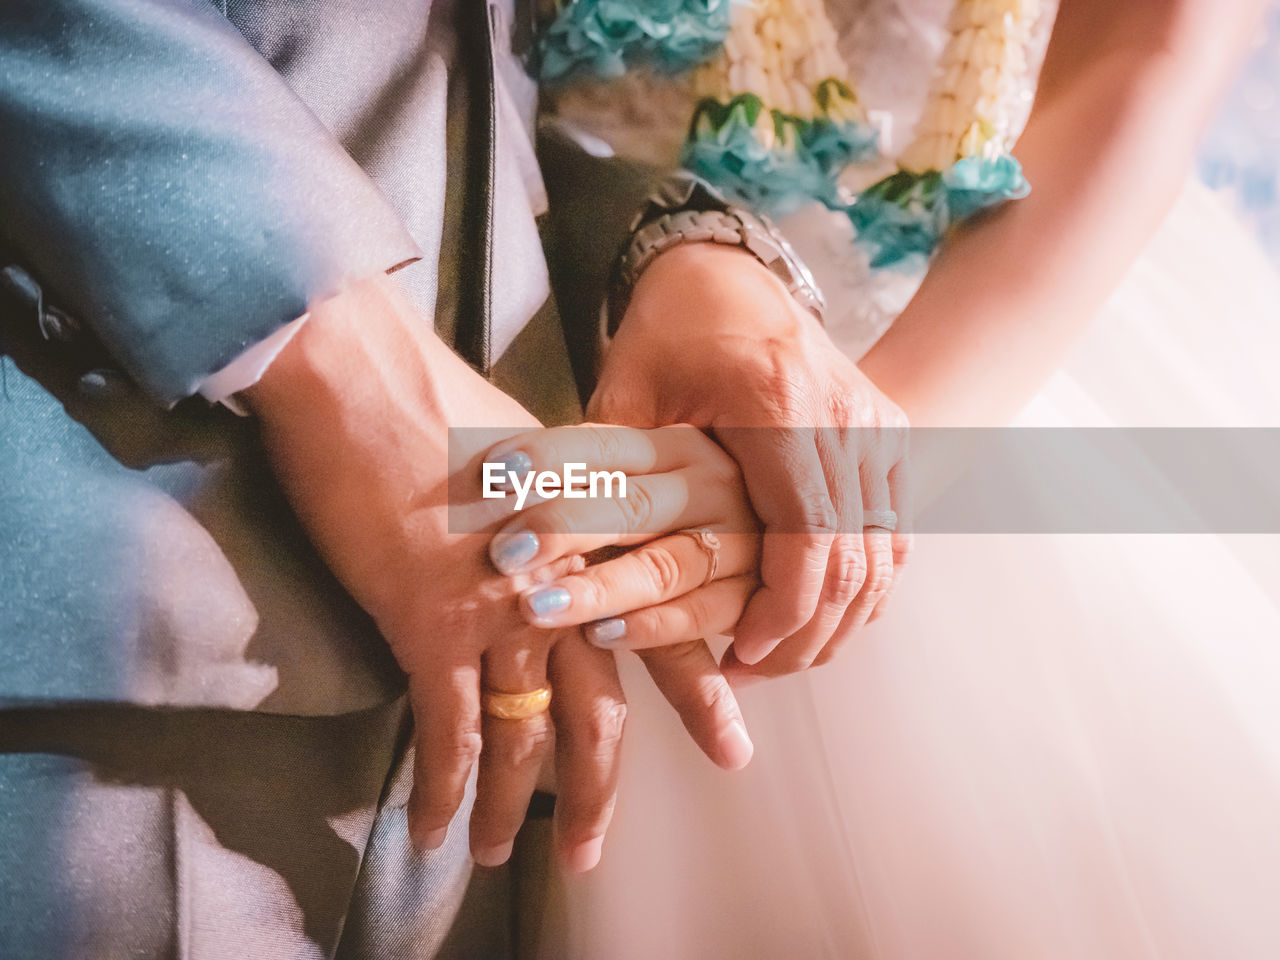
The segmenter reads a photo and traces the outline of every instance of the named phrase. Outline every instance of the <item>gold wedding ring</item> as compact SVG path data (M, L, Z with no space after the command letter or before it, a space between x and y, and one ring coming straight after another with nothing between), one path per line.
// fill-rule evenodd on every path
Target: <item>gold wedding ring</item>
M521 693L509 693L486 689L482 690L481 707L484 713L495 718L507 720L521 720L531 718L547 711L551 700L551 687L547 685L537 689Z
M718 556L721 544L717 536L708 529L689 529L677 531L675 535L689 536L702 550L708 559L708 568L701 586L704 586L715 580L718 569Z

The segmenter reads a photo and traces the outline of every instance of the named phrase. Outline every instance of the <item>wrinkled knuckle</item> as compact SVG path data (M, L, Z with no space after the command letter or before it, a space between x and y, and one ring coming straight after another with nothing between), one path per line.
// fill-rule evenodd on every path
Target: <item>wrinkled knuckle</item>
M825 406L832 419L832 423L838 428L844 428L856 425L859 411L858 406L854 401L852 392L847 390L834 390L826 398Z
M544 714L516 722L521 724L520 735L509 739L495 759L505 767L518 770L540 765L547 755L552 742L552 728Z
M662 596L668 596L678 589L681 578L680 566L674 555L665 548L652 547L641 550L639 556L645 574L654 590Z
M799 372L791 370L788 366L780 366L765 379L765 389L770 408L778 423L782 426L812 422L814 408L811 385L806 371Z
M654 505L651 495L641 484L629 484L626 497L617 501L623 523L623 530L631 532L642 532L651 521L654 513Z
M458 769L467 768L474 764L479 757L483 747L483 740L479 731L467 729L459 729L447 738L443 745L443 753L446 760Z
M847 390L840 390L834 393L828 407L832 422L837 428L847 432L843 440L857 442L864 439L867 432L878 423L877 411L874 402L869 402L867 397L863 394Z
M615 700L602 700L595 703L587 713L582 723L579 735L595 752L602 755L612 753L620 746L625 728L628 709L626 702Z
M600 610L608 606L611 592L610 584L606 582L601 575L593 573L589 568L585 574L575 578L579 584L578 596L575 601L573 609Z
M895 571L891 554L886 552L874 565L868 574L865 589L880 594L886 592L894 583Z
M798 504L802 527L802 532L810 536L812 546L816 547L825 543L824 539L837 533L839 526L839 516L825 489L820 489L803 496Z
M719 673L712 673L701 678L698 685L698 697L701 703L713 714L737 712L737 702L731 688Z
M698 672L702 664L703 645L700 640L689 640L655 648L645 653L645 658L660 664L670 675L691 674ZM672 625L670 620L663 616L654 618L653 623L658 635L669 635Z
M875 598L887 594L893 584L893 560L891 554L885 554L877 559L867 576L867 581L863 586L864 593Z
M864 596L870 601L878 600L887 595L893 583L893 576L891 568L888 572L880 571L875 572L867 579L863 592Z
M605 425L595 425L582 428L589 431L592 443L601 466L617 463L620 459L622 450L622 441L618 429Z
M829 580L829 596L833 604L847 607L863 588L868 578L866 559L864 553L858 550L846 549L833 558Z

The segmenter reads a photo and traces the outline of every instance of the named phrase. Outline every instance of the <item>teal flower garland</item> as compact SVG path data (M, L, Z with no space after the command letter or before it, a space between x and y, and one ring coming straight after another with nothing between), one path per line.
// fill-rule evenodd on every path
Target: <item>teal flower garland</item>
M682 157L682 165L740 201L769 215L780 216L813 199L832 207L841 207L837 178L847 165L872 158L877 152L877 132L868 125L826 113L811 119L790 115L777 110L767 111L761 99L753 94L741 94L726 104L709 98L698 105ZM767 143L761 136L760 127L763 122L772 134ZM819 102L825 107L827 101L820 95Z
M866 188L850 204L839 188L839 177L848 165L872 160L878 153L877 132L864 121L852 90L835 78L823 81L813 93L818 115L808 119L768 108L758 95L745 93L725 102L710 98L697 105L681 160L683 166L737 200L770 215L781 216L812 200L847 214L856 230L855 242L867 251L872 267L909 271L922 269L951 226L1004 200L1024 197L1030 190L1017 161L1010 155L964 157L945 170L919 173L903 170ZM738 0L560 0L556 17L540 34L538 70L542 82L555 85L584 76L612 79L641 64L668 74L690 69L718 55L729 33L731 9Z
M546 83L560 83L581 74L604 78L623 76L628 67L641 62L664 72L677 72L698 65L719 52L729 31L732 0L570 0L542 33L539 42L539 76Z
M1006 154L992 158L970 157L959 160L945 172L929 171L921 174L903 171L882 180L863 191L846 210L856 230L855 241L867 251L872 268L894 268L908 273L923 268L949 228L974 214L1009 199L1025 197L1031 190L1016 159Z

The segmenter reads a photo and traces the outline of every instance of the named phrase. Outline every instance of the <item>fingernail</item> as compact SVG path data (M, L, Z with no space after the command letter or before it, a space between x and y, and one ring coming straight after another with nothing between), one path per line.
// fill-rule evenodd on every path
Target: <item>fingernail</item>
M490 847L478 848L473 851L473 859L479 865L485 867L496 867L506 862L510 857L513 850L513 840Z
M748 666L756 664L781 643L781 639L773 639L757 647L745 647L736 641L733 647L735 656L743 664Z
M535 533L526 530L514 532L500 532L496 534L490 544L489 552L491 560L499 572L507 575L515 573L531 560L536 554L540 545L539 539Z
M584 625L584 631L586 638L591 644L601 647L607 648L619 645L625 638L627 630L626 620L619 618L607 618Z
M546 617L564 610L570 606L571 596L567 590L561 587L545 587L527 596L527 603L529 608L536 617Z
M417 845L420 849L425 851L434 850L440 847L444 842L447 836L448 828L444 827L418 835Z
M754 747L743 724L737 720L733 720L719 738L719 746L727 768L731 770L739 770L745 767L750 761L753 755Z
M503 465L502 475L498 486L505 490L512 490L511 476L521 480L532 470L533 466L530 456L523 451L516 450L505 455L498 462Z
M584 873L594 868L600 861L602 852L603 836L599 836L579 844L568 851L565 856L566 867L573 873Z

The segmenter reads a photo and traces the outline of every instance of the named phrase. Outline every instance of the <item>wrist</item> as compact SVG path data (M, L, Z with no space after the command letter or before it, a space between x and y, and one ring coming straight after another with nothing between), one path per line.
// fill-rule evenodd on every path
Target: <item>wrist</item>
M411 358L424 355L424 346L414 329L412 309L389 278L381 274L355 283L340 293L312 307L308 321L275 357L258 382L238 395L268 428L284 425L331 399L356 398L357 388L368 383L369 374L385 375L391 358Z
M771 338L790 338L804 334L806 327L821 328L817 316L799 306L785 285L750 252L742 248L710 243L682 244L657 256L638 280L619 332L629 328L675 334L685 341L708 335L732 335Z
M431 406L430 377L431 346L412 307L389 278L381 275L366 279L312 308L310 318L253 387L240 394L260 422L262 441L275 474L313 538L344 583L369 583L364 566L381 563L379 556L389 544L394 552L398 515L417 491L434 489L444 477L448 429L441 413ZM361 504L358 523L351 515L351 504ZM348 545L368 540L365 550L353 551ZM415 457L399 463L405 451L415 451ZM377 530L382 544L368 538Z

